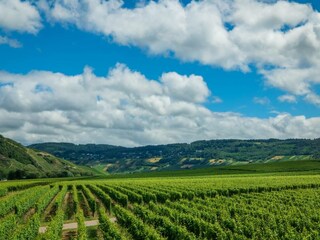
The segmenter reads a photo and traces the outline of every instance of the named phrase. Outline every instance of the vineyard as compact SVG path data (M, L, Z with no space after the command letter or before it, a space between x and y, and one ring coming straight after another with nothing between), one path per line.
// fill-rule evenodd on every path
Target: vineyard
M31 239L47 240L64 239L179 239L320 239L320 176L316 175L281 176L263 175L253 176L217 176L170 178L110 179L59 181L60 180L7 182L0 183L0 239L16 240Z

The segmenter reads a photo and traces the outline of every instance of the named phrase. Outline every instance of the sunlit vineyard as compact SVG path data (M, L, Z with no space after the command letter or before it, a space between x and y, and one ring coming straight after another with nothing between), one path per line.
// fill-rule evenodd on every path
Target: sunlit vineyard
M0 239L12 239L16 240L33 239L167 239L320 239L320 176L316 175L286 176L261 176L243 176L166 178L85 180L61 181L56 180L38 181L3 182L0 186Z

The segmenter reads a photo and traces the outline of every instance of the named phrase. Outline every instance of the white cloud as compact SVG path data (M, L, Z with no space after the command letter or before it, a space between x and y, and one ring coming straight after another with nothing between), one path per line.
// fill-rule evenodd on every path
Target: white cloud
M169 0L151 1L145 4L139 4L134 9L123 8L123 1L117 0L104 1L96 0L56 0L51 6L44 0L38 6L46 13L48 21L75 25L80 29L110 37L116 42L123 45L131 45L146 49L150 54L171 54L184 61L197 61L203 64L221 67L225 69L240 69L247 72L254 65L264 77L270 86L282 89L292 95L302 96L306 99L310 99L310 95L319 96L312 90L312 86L320 83L319 79L320 59L320 13L312 9L311 5L285 1L227 0L229 1L216 0L192 1L184 7L178 0ZM318 104L313 96L310 102Z
M129 146L152 144L180 142L189 142L200 139L227 138L293 138L298 137L311 138L320 136L320 118L307 118L303 116L294 116L279 113L276 117L265 119L247 117L231 112L220 113L211 111L202 104L212 97L202 77L193 75L187 76L172 72L162 74L158 81L147 79L143 74L131 70L124 65L118 64L104 77L96 76L88 66L82 74L71 76L60 73L41 71L33 71L25 75L0 72L0 132L4 135L25 143L48 141L63 141L81 143L106 143Z
M42 26L41 22L41 18L39 13L36 7L32 5L29 1L13 0L0 0L0 28L10 31L26 32L35 34L39 31Z
M165 91L170 97L189 102L194 102L199 103L204 102L207 98L209 96L210 92L205 82L201 76L189 75L191 76L183 76L173 72L163 74L161 78L161 82L165 85Z
M22 45L18 40L9 38L4 36L0 36L0 45L4 44L7 45L8 45L13 48L18 48L22 47Z
M313 93L308 93L305 98L306 100L310 102L319 106L320 106L320 96Z
M127 9L122 7L124 1L114 0L109 1L91 0L77 1L57 0L51 9L45 0L39 5L46 13L49 21L74 24L81 29L110 36L118 43L124 45L132 45L147 49L151 54L165 54L172 52L178 57L187 61L199 61L206 64L214 64L221 65L226 68L235 68L241 60L241 55L237 48L229 39L228 34L224 27L221 14L217 5L207 1L193 2L184 8L179 1L171 0L164 0L157 2L151 1L147 4L133 9Z
M286 95L279 96L278 99L280 102L296 103L297 101L296 97L294 95L290 95L286 94Z

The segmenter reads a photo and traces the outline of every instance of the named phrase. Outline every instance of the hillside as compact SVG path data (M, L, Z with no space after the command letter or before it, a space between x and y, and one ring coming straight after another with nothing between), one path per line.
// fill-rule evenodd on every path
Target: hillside
M101 171L106 171L110 173L129 172L136 172L166 170L188 169L212 166L241 165L254 163L277 162L303 160L320 159L320 139L289 139L285 140L270 139L266 140L220 140L198 141L188 144L184 143L152 146L147 146L130 148L108 145L98 145L92 144L78 145L67 143L50 143L34 144L29 147L48 152L56 156L69 160L78 164L82 164L91 166Z
M48 153L40 151L27 148L16 142L10 139L4 137L0 135L0 178L16 179L27 178L57 177L80 176L88 175L92 175L92 171L83 167L78 166L65 160L60 159Z

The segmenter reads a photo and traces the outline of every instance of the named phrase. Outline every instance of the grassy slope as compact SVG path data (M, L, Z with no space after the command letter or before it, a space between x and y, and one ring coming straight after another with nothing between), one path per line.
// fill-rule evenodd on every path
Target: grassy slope
M10 139L5 138L0 135L0 177L8 177L9 173L13 174L14 172L18 179L21 177L32 178L66 176L74 176L87 175L93 174L93 171L90 169L85 167L81 167L67 161L58 158L52 155L47 153L26 148L20 144ZM17 176L17 171L20 171L19 175L20 177Z

